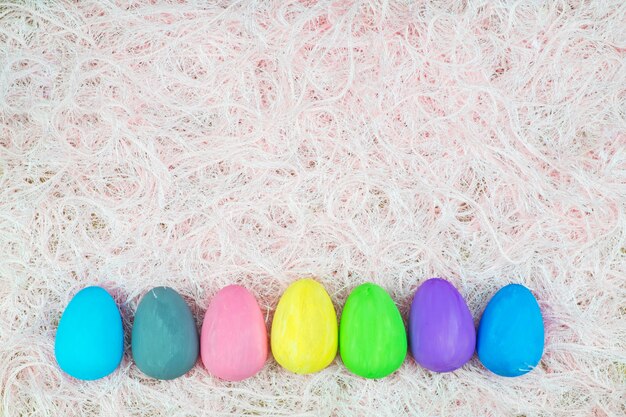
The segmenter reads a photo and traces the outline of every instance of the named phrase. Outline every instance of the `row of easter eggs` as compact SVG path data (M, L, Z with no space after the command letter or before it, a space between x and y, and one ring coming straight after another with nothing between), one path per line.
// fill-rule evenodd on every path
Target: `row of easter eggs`
M334 360L338 349L343 363L354 374L367 378L382 378L397 370L405 360L408 344L415 361L431 371L446 372L458 369L472 357L475 349L483 365L496 374L510 377L525 374L537 365L543 353L544 339L543 321L537 301L526 287L514 283L499 290L488 303L476 332L472 316L464 299L453 285L444 279L435 278L425 281L416 292L409 312L408 339L401 315L390 295L378 285L367 283L356 287L346 300L339 325L332 301L322 285L311 279L301 279L290 285L279 301L271 326L271 350L276 361L286 369L301 375L321 371ZM263 368L268 355L268 338L262 312L254 296L242 286L232 285L221 289L212 300L205 314L200 337L190 308L176 291L167 287L156 287L144 295L137 308L132 328L131 345L134 362L144 374L157 379L172 379L183 375L194 366L199 355L210 373L224 380L237 381L253 376ZM55 355L60 368L73 377L88 380L104 377L116 369L122 359L124 340L121 316L113 298L101 287L92 286L84 289L74 296L61 317L56 336Z

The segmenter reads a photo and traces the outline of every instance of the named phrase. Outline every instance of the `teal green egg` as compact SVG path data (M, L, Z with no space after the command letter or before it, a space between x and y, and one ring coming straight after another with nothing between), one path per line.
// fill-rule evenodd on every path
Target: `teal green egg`
M63 313L57 330L55 342L55 358L60 368L66 373L78 379L85 380L94 380L106 376L115 370L121 362L124 346L122 320L118 307L109 293L101 287L91 286L81 290L73 297Z
M167 287L158 287L149 291L141 300L136 311L132 331L131 347L134 361L139 369L145 374L153 378L167 380L176 378L185 374L194 366L197 360L199 351L199 338L194 318L190 309L184 300L174 289Z

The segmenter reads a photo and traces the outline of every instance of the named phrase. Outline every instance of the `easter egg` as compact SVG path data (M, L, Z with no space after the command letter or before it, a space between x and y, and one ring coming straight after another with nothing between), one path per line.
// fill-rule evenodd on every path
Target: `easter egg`
M105 289L95 286L90 286L81 290L73 297L63 313L57 330L55 342L55 355L57 363L64 372L78 379L87 380L93 380L101 378L113 372L121 362L124 346L122 320L117 305L111 296Z
M322 285L312 279L302 279L291 284L280 299L276 309L271 328L271 347L273 355L278 363L285 368L295 373L302 374L314 373L327 367L334 359L337 353L338 335L337 317L332 301Z
M345 365L351 372L366 378L381 378L390 374L399 368L406 357L407 349L407 343L406 332L400 312L387 292L379 286L372 283L366 283L355 288L347 299L341 317L339 331L339 347L342 360Z
M204 365L210 373L222 379L230 381L239 381L254 375L262 369L267 358L268 350L268 339L264 319L260 308L254 296L244 287L237 285L230 285L219 291L212 300L206 312L203 323L200 342L201 348L201 357Z
M433 278L426 281L418 288L412 302L409 315L409 335L411 351L415 361L425 368L437 372L448 372L457 369L466 363L472 356L475 348L476 336L473 319L465 300L451 283L441 278Z
M511 284L502 288L492 297L484 311L479 324L477 340L477 349L478 357L485 367L496 374L507 377L513 377L522 375L532 370L539 362L543 354L544 342L544 325L540 309L536 299L526 287L518 284Z
M132 331L131 345L133 358L137 366L144 374L157 379L174 379L188 372L194 365L198 359L199 343L198 334L192 312L184 300L174 289L167 287L157 287L149 291L141 300L136 311Z

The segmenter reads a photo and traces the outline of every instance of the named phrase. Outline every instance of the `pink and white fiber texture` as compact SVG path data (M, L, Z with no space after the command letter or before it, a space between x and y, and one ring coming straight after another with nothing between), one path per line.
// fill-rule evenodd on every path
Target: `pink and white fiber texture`
M34 416L215 416L238 415L311 416L626 416L626 4L623 0L485 1L284 1L140 2L24 0L0 4L0 416ZM193 306L199 325L210 297L226 284L240 283L257 295L269 325L279 297L290 282L302 276L318 277L340 309L352 287L370 280L389 290L405 316L414 290L428 277L445 277L465 296L476 321L496 289L514 281L530 287L540 302L546 324L546 349L540 366L525 377L506 379L487 372L476 358L455 373L434 375L408 359L396 374L374 382L350 374L338 359L323 372L307 376L292 375L270 360L258 376L231 384L211 377L200 363L187 375L174 381L155 381L141 375L127 352L119 370L103 380L82 383L63 374L54 362L54 333L64 306L82 286L104 285L120 304L128 337L137 300L152 287L165 284L176 288Z

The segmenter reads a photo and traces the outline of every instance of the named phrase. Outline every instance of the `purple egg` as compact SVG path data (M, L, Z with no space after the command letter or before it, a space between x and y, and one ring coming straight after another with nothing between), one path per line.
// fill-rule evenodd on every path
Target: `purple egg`
M411 305L409 320L409 341L412 354L417 363L427 369L437 372L448 372L457 369L463 365L472 357L476 343L476 333L472 316L464 299L452 284L442 278L433 278L424 282L417 290Z

